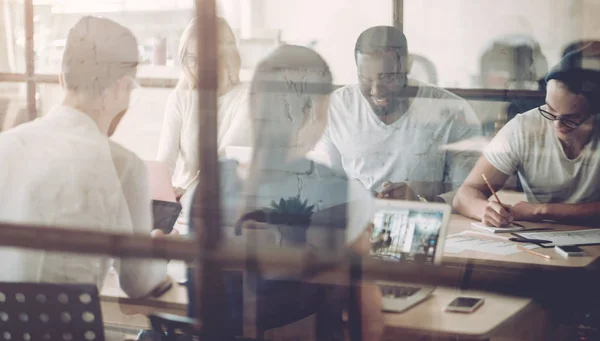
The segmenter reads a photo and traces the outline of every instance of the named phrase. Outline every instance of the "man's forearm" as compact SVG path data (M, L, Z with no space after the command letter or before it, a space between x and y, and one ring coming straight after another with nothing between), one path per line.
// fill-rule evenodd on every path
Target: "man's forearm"
M589 222L594 219L600 218L600 202L594 202L592 203L570 204L540 204L539 217L540 220L552 220L564 222L580 223L585 221Z
M487 204L487 199L484 194L477 189L469 186L462 186L458 191L453 201L453 206L456 211L460 214L467 217L481 221L485 207Z

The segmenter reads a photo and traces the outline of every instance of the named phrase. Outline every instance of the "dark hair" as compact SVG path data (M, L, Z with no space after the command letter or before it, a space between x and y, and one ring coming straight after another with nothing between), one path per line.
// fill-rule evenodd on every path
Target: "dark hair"
M565 85L570 92L582 95L587 99L594 113L600 113L600 70L591 68L584 64L585 57L594 58L598 58L598 55L590 54L584 48L569 53L564 57L561 60L557 65L552 68L545 78L546 83L553 79L559 81Z
M63 79L68 90L95 96L99 95L123 76L130 75L135 75L139 57L138 53L137 40L131 31L122 25L108 19L89 16L85 16L78 21L69 31L63 56L62 67Z
M390 26L374 26L362 32L357 39L354 51L355 59L358 53L367 54L379 54L387 52L395 52L399 63L408 58L408 50L406 38L402 31L397 28Z

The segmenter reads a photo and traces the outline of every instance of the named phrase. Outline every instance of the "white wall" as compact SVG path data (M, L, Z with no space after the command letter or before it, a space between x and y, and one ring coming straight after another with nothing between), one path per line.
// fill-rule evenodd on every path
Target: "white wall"
M460 0L405 0L405 31L409 40L409 45L414 52L425 55L433 61L437 66L442 85L451 87L458 86L464 87L472 86L470 79L478 73L479 58L482 52L493 37L515 33L528 34L538 41L550 66L556 63L563 48L572 41L583 37L598 38L597 30L585 30L582 21L582 11L580 5L583 0ZM598 6L588 6L586 10L598 12Z
M353 53L355 41L359 34L366 28L377 25L392 25L392 2L388 0L307 0L300 1L292 0L262 0L264 21L261 28L269 30L280 29L282 33L282 40L288 43L304 45L308 44L312 41L316 41L315 50L321 54L329 64L334 76L334 82L340 84L356 82L356 74Z
M600 38L600 21L596 19L600 13L600 0L404 0L404 26L411 50L432 60L437 67L440 84L449 87L467 87L476 86L473 80L478 74L479 57L493 37L513 33L528 34L538 41L550 66L556 63L563 48L573 40L585 38ZM392 0L384 0L220 0L224 14L235 28L240 29L245 19L238 9L242 1L261 7L261 22L253 22L257 29L281 30L284 42L306 45L314 40L318 43L315 48L330 63L337 84L356 82L355 67L352 53L355 40L360 32L373 25L392 25Z

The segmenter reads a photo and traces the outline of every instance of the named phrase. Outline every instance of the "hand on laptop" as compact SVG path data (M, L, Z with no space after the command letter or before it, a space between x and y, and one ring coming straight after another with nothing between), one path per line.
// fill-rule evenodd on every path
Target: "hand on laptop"
M379 199L409 200L417 200L417 196L412 189L407 183L403 182L392 183L392 182L387 181L382 184L382 190L375 196Z

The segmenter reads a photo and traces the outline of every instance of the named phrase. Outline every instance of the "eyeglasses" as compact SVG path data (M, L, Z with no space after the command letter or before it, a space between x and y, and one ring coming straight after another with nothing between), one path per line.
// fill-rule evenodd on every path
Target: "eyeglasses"
M559 121L565 126L569 128L576 128L578 127L586 121L591 115L579 121L576 121L571 119L559 117L541 108L541 105L538 109L538 110L543 117L551 121Z
M183 63L190 68L196 68L198 64L198 60L197 56L190 54L186 54L183 58Z

